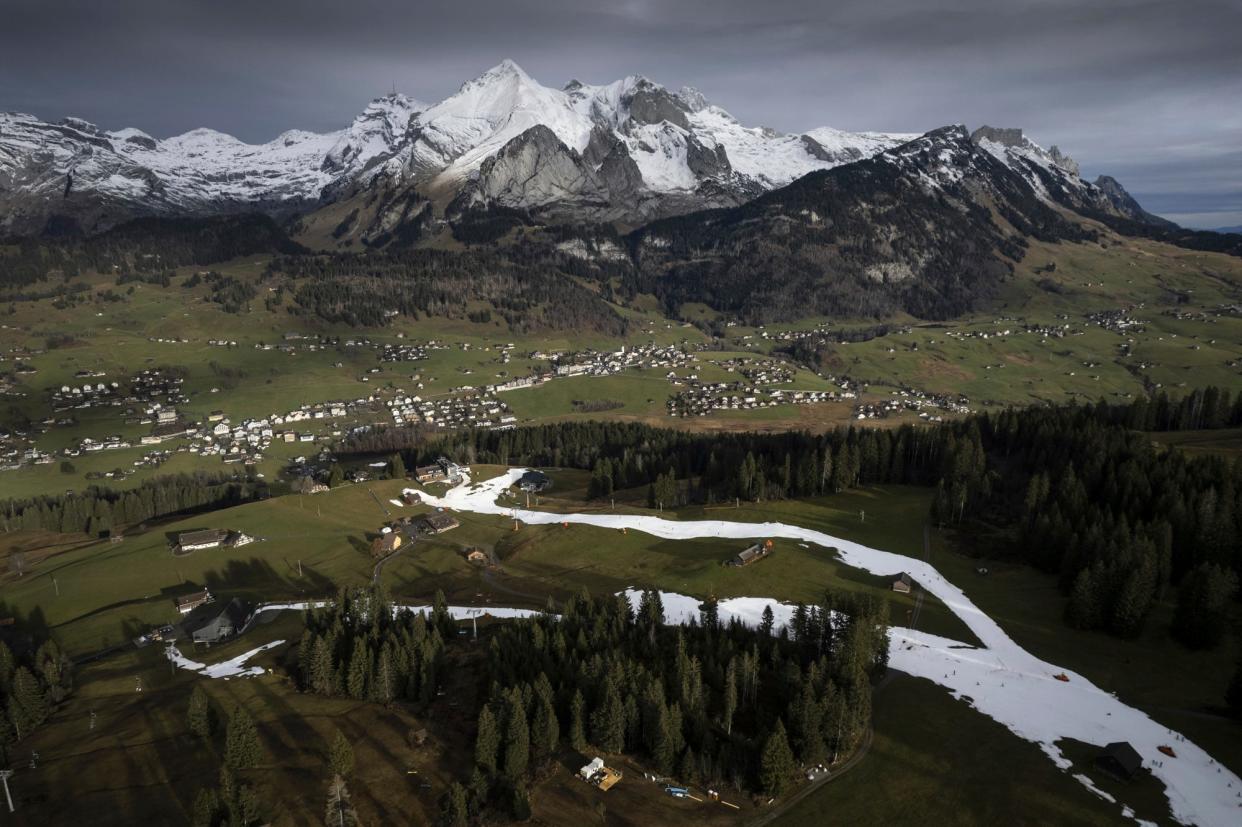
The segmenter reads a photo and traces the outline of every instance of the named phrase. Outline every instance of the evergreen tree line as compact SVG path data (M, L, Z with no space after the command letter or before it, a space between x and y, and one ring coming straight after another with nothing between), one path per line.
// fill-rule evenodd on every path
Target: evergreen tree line
M406 450L406 465L425 464L444 454L469 463L519 464L591 470L590 497L608 497L614 490L652 486L664 476L665 507L684 503L787 498L832 493L863 484L894 483L932 485L942 476L942 468L964 448L953 430L908 426L890 430L848 429L817 435L795 432L775 434L699 434L630 423L588 421L550 424L503 431L479 430L448 433ZM392 439L376 438L391 450Z
M54 238L26 238L15 241L14 248L0 255L0 288L21 286L42 282L54 273L67 281L86 271L115 274L122 279L132 273L159 274L183 265L206 265L261 253L296 253L303 249L290 240L274 219L257 214L200 218L139 218L97 235Z
M14 746L27 737L45 721L57 705L67 697L72 688L72 672L70 662L53 640L46 640L29 657L17 658L6 644L0 640L0 765L7 766Z
M69 494L0 501L0 532L39 529L64 533L86 533L92 536L101 536L117 528L135 525L154 519L180 513L225 508L263 498L268 494L266 484L256 480L240 480L230 475L201 473L164 476L149 480L132 489L116 490L93 486L80 494Z
M1227 392L1209 389L1173 404L1159 397L1147 405L1040 408L978 416L955 428L976 432L986 454L986 468L939 481L932 514L939 522L974 526L974 534L997 543L984 526L1002 526L1005 539L1029 562L1056 575L1069 598L1067 620L1077 628L1102 629L1121 636L1136 636L1155 603L1177 587L1177 606L1171 631L1190 647L1212 647L1227 630L1229 608L1242 566L1242 464L1217 456L1192 456L1173 449L1160 449L1130 426L1177 428L1230 425L1234 420Z
M446 641L456 634L456 625L449 615L443 594L437 592L430 615L403 610L393 613L387 600L376 592L362 589L344 593L339 600L322 608L308 610L306 617L306 627L297 650L297 676L300 689L322 695L342 696L385 703L404 701L425 705L435 697Z
M644 591L636 612L626 596L593 597L587 592L566 601L559 618L547 613L528 620L505 624L494 631L488 648L486 678L490 688L478 713L473 774L467 787L446 797L446 823L456 822L463 801L470 816L495 806L520 819L530 814L525 791L529 782L566 746L583 756L595 752L633 755L658 773L686 783L729 784L738 790L777 795L790 783L798 764L826 763L855 749L870 722L871 681L887 667L887 603L866 595L827 594L820 606L799 606L792 624L775 632L770 606L759 628L745 627L736 619L722 624L713 600L702 604L697 622L667 627L659 592Z

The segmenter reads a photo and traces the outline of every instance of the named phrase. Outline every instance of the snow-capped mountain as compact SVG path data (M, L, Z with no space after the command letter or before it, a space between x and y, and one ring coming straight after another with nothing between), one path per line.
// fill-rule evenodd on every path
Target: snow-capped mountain
M917 134L848 133L824 127L793 135L743 124L692 88L672 91L640 75L597 86L572 81L560 89L543 86L507 59L436 104L426 105L395 93L375 100L346 128L326 135L293 130L256 146L205 128L160 140L133 128L110 132L75 118L52 124L24 114L0 114L0 232L99 231L132 217L144 215L214 215L257 210L281 217L309 212L302 226L319 237L376 242L415 216L422 222L492 205L528 210L547 220L642 222L710 207L732 207L814 172L857 162L908 145ZM1028 180L1041 197L1070 206L1138 217L1120 186L1090 185L1079 178L1077 165L1054 147L1046 152L1016 131L984 127L971 136L977 145Z
M108 132L89 122L71 118L54 124L20 113L0 113L0 232L26 233L60 228L94 232L138 215L206 215L258 210L282 216L315 206L326 186L361 173L376 158L387 157L404 137L407 121L423 105L395 93L374 101L345 129L325 134L293 130L263 144L247 144L231 136L205 128L160 140L134 128Z

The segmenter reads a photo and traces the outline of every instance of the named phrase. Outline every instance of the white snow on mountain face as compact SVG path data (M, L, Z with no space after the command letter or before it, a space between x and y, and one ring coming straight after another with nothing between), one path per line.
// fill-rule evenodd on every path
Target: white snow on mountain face
M546 126L565 146L582 156L589 148L620 142L639 170L642 192L655 195L694 193L709 184L742 200L760 191L782 186L808 173L867 158L905 143L913 135L845 132L824 127L793 135L744 125L692 88L673 92L637 74L601 86L571 82L563 90L544 86L508 59L431 106L395 93L374 100L347 128L324 134L293 130L263 144L250 144L206 128L159 140L133 128L109 132L74 118L52 125L29 115L0 114L0 230L18 221L94 200L124 217L136 214L209 214L248 209L291 212L309 208L322 198L332 200L356 182L364 186L379 178L391 183L425 185L456 191L478 174L482 164L513 140L537 125ZM997 146L1001 154L1029 150ZM597 171L604 154L591 155Z
M132 205L136 213L206 214L240 208L278 209L283 205L300 206L316 201L325 186L344 176L354 176L376 158L388 155L404 137L408 117L425 106L398 94L377 99L346 129L324 134L291 130L264 144L249 144L215 130L201 129L159 140L133 127L110 132L75 118L52 124L21 113L0 113L0 190L52 199L88 193L103 201Z

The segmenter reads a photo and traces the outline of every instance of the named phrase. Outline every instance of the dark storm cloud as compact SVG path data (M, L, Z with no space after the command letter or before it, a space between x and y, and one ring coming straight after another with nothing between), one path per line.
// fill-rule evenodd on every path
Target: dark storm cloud
M329 130L347 123L369 99L392 87L423 100L436 101L504 57L512 57L541 82L559 86L574 76L591 83L639 72L669 86L693 85L747 123L759 123L790 131L825 125L851 129L921 131L951 122L1022 126L1037 142L1057 145L1080 160L1086 173L1112 173L1153 210L1197 217L1196 224L1242 224L1242 2L1119 0L719 0L594 2L590 0L481 0L438 4L371 0L117 0L85 2L0 0L0 109L26 110L50 119L75 114L110 128L134 125L160 137L204 125L263 141L290 127Z

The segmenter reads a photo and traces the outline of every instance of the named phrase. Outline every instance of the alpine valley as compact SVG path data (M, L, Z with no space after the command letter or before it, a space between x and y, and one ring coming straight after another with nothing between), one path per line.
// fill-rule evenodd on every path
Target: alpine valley
M721 827L926 824L1236 824L1242 783L1242 459L1242 234L1190 231L1148 211L1114 177L1085 178L1069 154L1008 127L947 122L925 133L846 132L824 126L789 134L742 123L694 89L672 90L643 77L546 87L506 60L435 104L389 93L335 133L288 132L257 145L206 128L160 139L137 129L0 114L0 767L15 825L582 825Z

